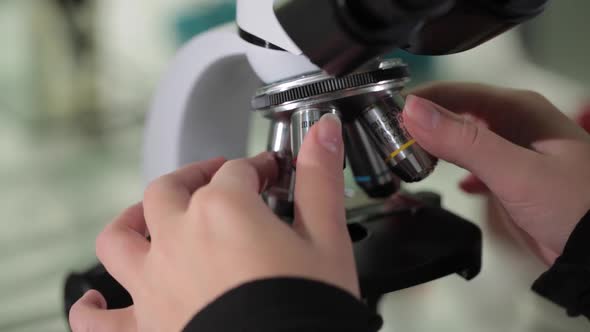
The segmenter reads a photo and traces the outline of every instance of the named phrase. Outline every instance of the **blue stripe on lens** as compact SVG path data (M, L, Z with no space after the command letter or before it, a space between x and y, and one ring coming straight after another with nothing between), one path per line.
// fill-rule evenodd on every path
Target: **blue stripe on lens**
M355 181L358 182L364 183L366 182L370 182L372 181L372 177L370 176L362 176L358 177L355 177Z

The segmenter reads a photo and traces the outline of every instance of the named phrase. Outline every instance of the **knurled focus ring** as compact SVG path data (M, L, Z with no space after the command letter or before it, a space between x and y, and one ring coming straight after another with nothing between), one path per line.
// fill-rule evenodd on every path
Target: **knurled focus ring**
M408 78L410 74L407 66L404 65L391 68L377 70L369 72L359 73L337 78L330 78L323 80L296 87L283 91L258 95L252 99L252 108L256 110L278 106L286 103L347 89L360 87L379 83L384 81Z

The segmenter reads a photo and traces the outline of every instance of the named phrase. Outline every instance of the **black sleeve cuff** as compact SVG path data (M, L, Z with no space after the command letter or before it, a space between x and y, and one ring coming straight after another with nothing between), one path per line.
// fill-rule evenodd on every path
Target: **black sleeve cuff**
M226 293L198 313L186 327L184 332L236 332L279 332L283 331L296 332L345 331L354 332L376 332L381 328L382 319L361 302L344 290L319 282L301 279L278 278L252 282L241 286Z
M568 241L562 255L556 260L555 264L534 283L532 289L540 295L561 306L566 308L568 315L573 317L583 315L590 319L590 210L577 226Z

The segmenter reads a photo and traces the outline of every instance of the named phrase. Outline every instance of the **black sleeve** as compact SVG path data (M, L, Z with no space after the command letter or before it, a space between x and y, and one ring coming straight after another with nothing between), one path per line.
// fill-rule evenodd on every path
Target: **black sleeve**
M567 314L573 317L583 315L590 319L590 210L576 228L570 237L565 247L563 254L556 260L555 264L534 283L533 290L542 296L567 309Z
M382 319L361 302L343 290L323 283L302 279L278 278L252 282L241 286L226 293L199 312L185 328L183 332L318 332L331 331L354 332L375 332L379 330L382 324Z

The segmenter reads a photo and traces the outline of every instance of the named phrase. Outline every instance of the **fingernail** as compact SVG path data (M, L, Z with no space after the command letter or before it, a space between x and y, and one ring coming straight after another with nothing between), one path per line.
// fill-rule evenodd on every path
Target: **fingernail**
M333 153L338 153L339 150L342 144L342 126L340 118L337 115L330 113L323 115L317 125L319 126L318 131L318 139L320 144L327 150Z
M91 304L97 308L102 309L107 309L107 303L99 292L95 290L89 290L83 295L82 300L87 303Z
M432 130L436 128L439 124L441 120L441 113L435 105L429 101L419 97L413 95L409 95L406 99L406 105L404 111L408 117L424 130Z

